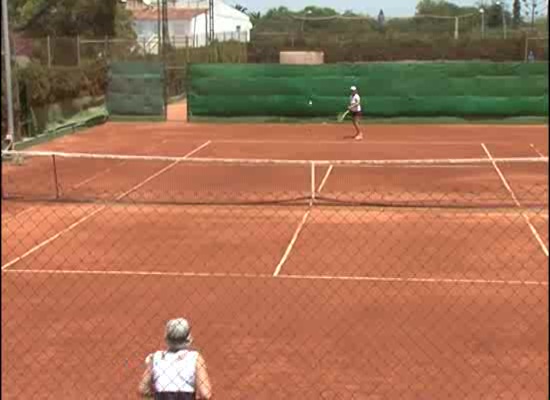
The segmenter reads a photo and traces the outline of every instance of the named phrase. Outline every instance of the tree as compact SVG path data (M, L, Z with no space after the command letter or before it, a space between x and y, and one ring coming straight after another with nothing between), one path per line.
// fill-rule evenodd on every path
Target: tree
M380 28L383 28L385 21L385 16L383 10L381 9L378 15L378 23Z
M426 15L449 16L456 16L462 13L461 7L453 3L442 0L422 0L417 3L416 10L416 15Z
M520 25L522 21L521 10L521 4L520 0L514 0L513 3L513 15L512 19L513 25L516 28Z
M512 21L512 16L508 10L507 12L506 8L503 9L502 3L493 2L492 4L485 9L487 25L489 27L494 28L503 26L503 12L507 25Z
M235 4L233 7L237 10L243 13L247 14L248 12L248 8L240 4Z
M23 30L27 33L34 36L71 36L80 35L100 37L122 35L127 36L133 34L131 14L117 1L89 0L10 0L11 14L15 24L15 29Z

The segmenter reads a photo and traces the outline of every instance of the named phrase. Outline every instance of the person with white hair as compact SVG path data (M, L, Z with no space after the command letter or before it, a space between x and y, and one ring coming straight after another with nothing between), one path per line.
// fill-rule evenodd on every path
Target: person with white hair
M154 352L146 357L146 368L139 386L140 395L151 396L156 400L179 400L212 399L212 389L205 361L200 353L189 348L192 342L192 338L188 321L184 317L167 321L165 332L165 341L167 345L167 350Z
M354 137L355 140L363 140L363 134L359 126L359 122L362 116L361 99L358 90L356 86L353 86L349 89L351 90L350 103L348 109L352 116L352 119L356 134Z

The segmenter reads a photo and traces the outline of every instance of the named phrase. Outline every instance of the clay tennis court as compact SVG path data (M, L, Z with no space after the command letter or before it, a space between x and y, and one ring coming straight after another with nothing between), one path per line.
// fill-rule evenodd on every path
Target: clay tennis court
M196 345L205 354L217 398L299 398L303 399L452 398L544 398L548 392L546 377L548 366L548 176L547 163L474 163L443 167L424 165L389 165L363 167L327 162L333 160L432 160L548 157L547 126L368 126L365 142L345 140L350 128L344 125L215 125L169 122L148 124L110 123L33 148L40 151L199 158L319 161L312 179L310 164L223 164L162 160L57 158L55 180L49 158L27 158L22 166L4 165L2 214L3 393L9 398L27 393L45 393L54 398L134 398L144 356L162 346L163 323L171 317L182 315L191 320ZM320 203L310 204L312 186Z

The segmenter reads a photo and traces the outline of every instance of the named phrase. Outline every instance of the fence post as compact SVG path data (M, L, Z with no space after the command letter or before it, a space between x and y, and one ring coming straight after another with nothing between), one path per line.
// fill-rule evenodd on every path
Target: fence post
M55 155L56 154L52 155L53 167L54 178L55 190L56 199L59 199L59 189L57 173L56 160Z
M80 37L81 36L77 35L76 40L77 58L77 66L80 66L81 64L81 54L80 45L81 45L80 41Z
M459 39L459 17L455 17L455 24L454 39L457 40Z
M525 41L525 47L524 62L527 62L528 60L528 53L529 39L527 35L526 34Z
M50 68L52 63L51 56L51 42L49 34L47 37L47 62L48 68Z
M311 193L310 198L310 206L312 205L315 200L316 195L315 178L315 171L316 167L314 161L312 161L310 165L311 169L310 178L310 183L311 187L310 189Z
M104 39L104 47L105 59L109 58L108 57L108 36L106 35Z

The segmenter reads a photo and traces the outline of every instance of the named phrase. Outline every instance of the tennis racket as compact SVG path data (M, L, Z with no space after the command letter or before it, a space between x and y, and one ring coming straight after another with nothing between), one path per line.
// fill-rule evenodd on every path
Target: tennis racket
M342 122L346 117L349 113L349 110L347 110L344 112L339 114L337 120L339 121L337 122Z

